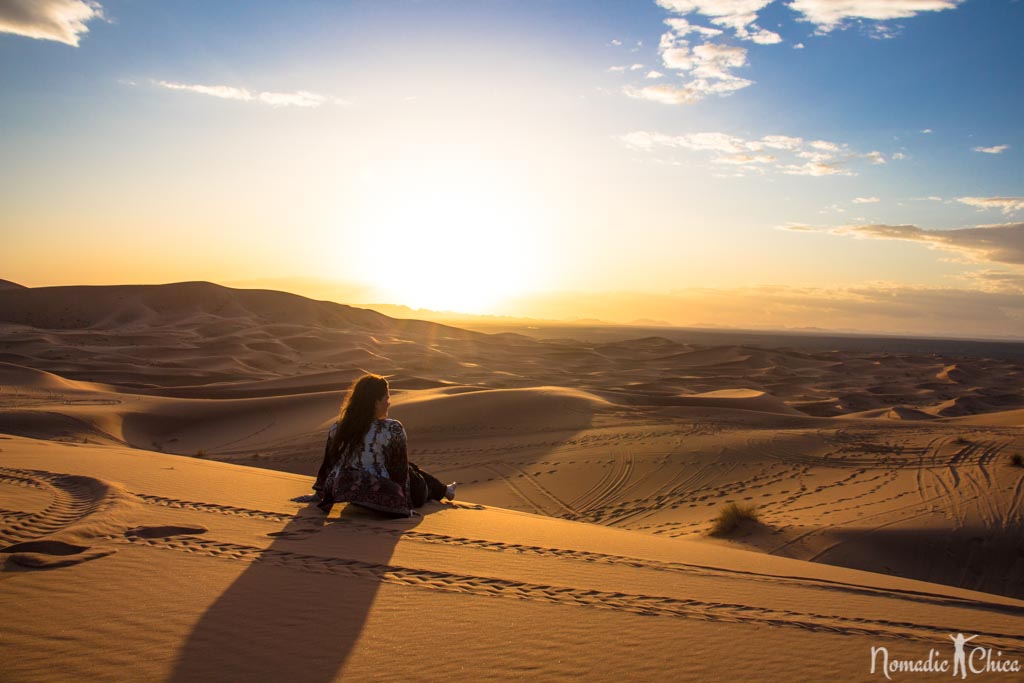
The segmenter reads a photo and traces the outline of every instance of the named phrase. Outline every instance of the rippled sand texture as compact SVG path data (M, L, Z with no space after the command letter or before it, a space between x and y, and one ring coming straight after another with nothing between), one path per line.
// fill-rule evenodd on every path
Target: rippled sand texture
M1024 371L1014 346L977 346L978 354L910 351L906 346L821 349L797 339L767 349L744 343L710 345L664 336L614 340L580 331L581 340L478 333L272 292L242 291L194 283L160 287L0 289L0 612L0 651L7 679L270 679L567 677L583 673L599 679L702 678L800 680L836 675L867 679L870 647L881 644L907 658L926 658L930 647L950 650L949 633L978 634L978 642L1024 660L1024 470L1011 460L1024 452ZM422 519L388 521L341 505L329 519L290 498L307 492L345 385L364 370L388 374L394 391L392 415L406 424L413 460L443 479L462 482L454 504L429 504ZM753 505L759 517L725 538L707 534L724 505Z

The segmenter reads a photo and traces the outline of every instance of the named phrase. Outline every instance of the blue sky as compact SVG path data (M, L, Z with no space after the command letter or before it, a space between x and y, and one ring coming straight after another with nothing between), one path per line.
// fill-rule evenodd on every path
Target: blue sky
M1005 0L639 0L608 2L556 0L368 0L352 2L103 2L5 0L0 2L0 222L5 244L0 276L31 285L204 280L280 287L355 303L388 301L432 308L559 318L594 317L623 322L641 317L688 325L827 328L970 336L1024 336L1024 142L1019 112L1024 108L1024 2Z

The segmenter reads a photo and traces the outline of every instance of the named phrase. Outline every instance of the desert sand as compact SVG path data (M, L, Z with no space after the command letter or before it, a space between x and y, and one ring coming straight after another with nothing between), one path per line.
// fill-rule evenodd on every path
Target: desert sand
M872 670L871 648L884 646L894 659L953 658L952 634L978 635L970 647L992 648L993 661L1024 663L1024 473L1012 460L1024 451L1024 364L1020 345L959 345L957 352L922 351L898 340L818 348L800 344L700 343L666 333L613 339L477 332L274 292L185 283L159 286L0 288L0 534L3 679L275 680L394 679L630 679L885 680ZM308 492L346 384L367 370L390 377L393 414L408 430L411 459L443 479L461 481L456 502L426 506L422 519L388 520L342 505L329 517L290 499ZM754 507L759 516L725 537L709 535L717 515L730 502ZM948 673L898 673L903 680L948 678ZM1019 680L1020 673L988 672L990 680Z

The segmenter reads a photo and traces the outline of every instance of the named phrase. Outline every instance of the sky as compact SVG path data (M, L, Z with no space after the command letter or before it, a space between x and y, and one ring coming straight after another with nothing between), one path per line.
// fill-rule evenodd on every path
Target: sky
M1024 19L1021 0L364 0L342 1L0 0L0 277L29 286L213 281L232 286L273 288L354 304L385 303L493 315L778 329L805 328L986 338L1024 337Z

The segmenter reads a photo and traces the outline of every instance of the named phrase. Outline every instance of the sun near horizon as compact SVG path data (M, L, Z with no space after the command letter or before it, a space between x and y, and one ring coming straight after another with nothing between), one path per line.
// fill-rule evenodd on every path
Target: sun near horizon
M4 105L0 277L30 285L147 283L198 280L266 286L358 305L376 303L487 315L785 329L806 327L910 334L1015 337L1024 329L1023 131L1017 120L1024 96L1016 87L1024 61L1022 3L950 0L894 3L760 0L746 5L658 0L632 3L436 2L250 4L239 13L201 3L147 4L46 0L20 12L0 5L0 97Z

